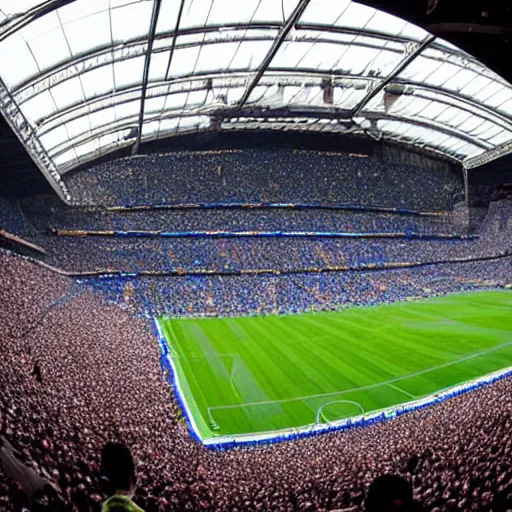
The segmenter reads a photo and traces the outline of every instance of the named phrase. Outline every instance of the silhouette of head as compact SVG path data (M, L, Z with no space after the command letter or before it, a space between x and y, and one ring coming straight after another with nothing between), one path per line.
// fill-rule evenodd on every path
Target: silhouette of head
M103 469L111 484L116 491L133 491L136 483L135 468L134 462L130 450L126 445L119 443L107 443L102 450L101 460Z
M403 512L411 510L413 506L412 493L412 489L410 483L401 476L388 474L377 477L370 485L365 503L365 508L366 512Z

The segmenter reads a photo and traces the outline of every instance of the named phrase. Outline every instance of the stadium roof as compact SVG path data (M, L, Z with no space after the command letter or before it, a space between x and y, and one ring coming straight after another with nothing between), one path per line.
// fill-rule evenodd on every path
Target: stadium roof
M468 169L512 151L512 85L471 56L447 42L404 20L348 0L0 0L0 110L37 164L63 199L71 200L61 176L68 171L118 149L132 145L135 153L143 142L195 131L269 129L366 134L376 139L390 139L436 151L461 162Z

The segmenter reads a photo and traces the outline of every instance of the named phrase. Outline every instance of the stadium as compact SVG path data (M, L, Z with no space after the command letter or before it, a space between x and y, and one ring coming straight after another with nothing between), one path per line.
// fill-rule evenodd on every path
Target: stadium
M511 28L497 26L499 16L512 20L510 10L481 11L496 24L462 24L476 35L472 46L449 35L461 25L417 23L379 9L378 3L336 0L0 0L0 510L99 511L110 494L119 494L101 452L106 443L126 444L134 458L133 502L146 511L189 510L361 510L496 511L512 509L512 75L484 53L477 37L498 37L507 44ZM399 475L412 491L409 508L371 508L370 485L379 475ZM429 0L426 16L443 21L443 7Z

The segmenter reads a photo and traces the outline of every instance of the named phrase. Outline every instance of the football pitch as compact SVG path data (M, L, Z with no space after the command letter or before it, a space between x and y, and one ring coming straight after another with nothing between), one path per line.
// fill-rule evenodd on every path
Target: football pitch
M290 431L333 422L382 410L430 396L446 389L512 366L512 292L494 291L460 294L420 301L368 307L353 307L336 312L308 313L299 315L193 319L159 318L158 323L169 348L182 398L197 434L205 443L220 437L241 437L279 431Z

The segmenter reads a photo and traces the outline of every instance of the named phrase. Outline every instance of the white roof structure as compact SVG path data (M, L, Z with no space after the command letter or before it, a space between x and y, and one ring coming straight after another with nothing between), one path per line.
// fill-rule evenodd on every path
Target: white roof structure
M512 151L512 86L467 53L404 20L349 0L0 0L0 111L64 201L71 200L61 176L72 169L122 147L133 146L136 153L140 143L184 133L211 130L272 129L366 134L376 139L389 139L434 150L461 162L467 170Z

